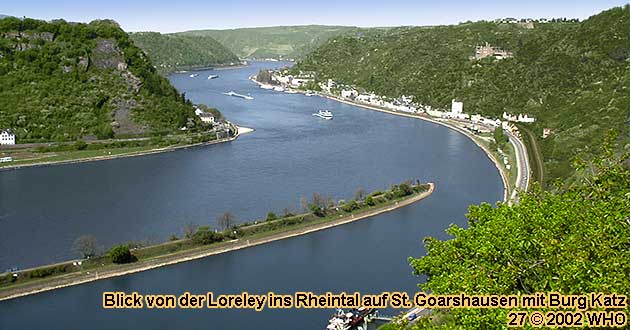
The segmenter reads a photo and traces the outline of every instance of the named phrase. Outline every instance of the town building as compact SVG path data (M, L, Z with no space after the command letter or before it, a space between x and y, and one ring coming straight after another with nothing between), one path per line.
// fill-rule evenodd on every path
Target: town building
M451 113L456 114L462 114L463 112L463 102L459 102L454 99L452 101L451 109Z
M16 142L15 134L9 129L3 129L1 130L0 131L0 145L14 145Z
M359 93L355 90L351 89L352 90L342 90L341 93L341 97L346 98L353 98L357 96L358 94Z
M515 122L527 123L531 123L535 122L536 119L534 117L530 117L526 114L522 114L514 115L504 112L502 116L504 120Z
M203 113L199 115L201 121L205 123L215 124L215 118L213 114L205 112L203 112Z

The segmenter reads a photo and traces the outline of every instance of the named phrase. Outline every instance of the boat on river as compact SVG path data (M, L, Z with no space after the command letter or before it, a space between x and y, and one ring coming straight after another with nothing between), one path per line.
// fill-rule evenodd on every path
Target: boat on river
M249 100L253 100L253 98L252 96L240 94L233 91L229 91L231 92L223 93L224 95L237 97Z
M216 75L210 74L207 79L209 80L218 78L219 76L220 75Z
M196 77L200 74L190 74L189 77L192 78Z
M320 110L316 113L314 113L311 115L327 120L332 120L333 118L333 113L328 110Z

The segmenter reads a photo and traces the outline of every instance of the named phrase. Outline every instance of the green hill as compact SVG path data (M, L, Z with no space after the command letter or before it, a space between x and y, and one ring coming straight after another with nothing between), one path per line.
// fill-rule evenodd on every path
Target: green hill
M335 36L360 33L366 30L354 27L309 25L307 26L287 26L252 28L246 28L223 30L201 30L182 32L176 35L199 36L210 36L227 47L241 58L299 58L323 43L330 38Z
M239 58L233 53L210 36L191 36L185 35L163 34L152 32L140 32L131 34L132 39L136 45L145 51L159 71L164 72L168 72L180 69L186 69L198 67L206 67L218 65L229 65L239 63Z
M527 113L539 119L534 125L527 125L540 144L544 162L545 182L549 182L556 178L566 178L572 175L571 161L578 154L587 155L600 143L606 129L615 128L621 132L622 140L627 143L630 102L630 44L628 32L629 13L628 7L611 9L580 23L567 22L541 23L530 29L517 24L485 22L467 23L451 26L404 28L393 29L384 34L359 37L342 36L333 38L317 49L296 66L295 70L314 71L319 80L331 78L388 96L413 95L418 103L448 109L452 98L456 98L464 102L464 111L473 114L477 113L500 118L501 113ZM490 58L471 60L475 47L487 43L513 52L515 57L501 60ZM543 128L550 128L554 134L545 139L541 138Z
M200 126L191 104L163 77L158 74L147 57L115 22L106 20L92 22L88 24L70 23L60 20L50 22L28 19L5 18L0 21L0 114L0 128L13 128L20 143L50 141L70 141L81 138L109 138L114 136L174 132L186 124L193 129Z

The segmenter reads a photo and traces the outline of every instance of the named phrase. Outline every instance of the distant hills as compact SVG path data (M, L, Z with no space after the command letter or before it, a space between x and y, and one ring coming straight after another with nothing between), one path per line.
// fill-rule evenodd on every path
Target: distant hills
M239 58L227 48L209 36L180 35L172 34L162 34L155 32L140 32L130 34L132 39L136 45L145 51L159 71L164 72L169 72L181 69L187 69L220 65L233 65L239 62Z
M628 143L630 104L630 73L629 7L605 11L582 22L561 22L534 24L532 29L518 24L486 22L466 23L452 26L396 28L379 35L352 36L344 35L332 38L311 53L294 68L295 72L312 70L320 81L330 78L387 96L413 95L416 102L423 104L447 109L453 97L464 102L464 112L499 118L504 111L515 114L526 113L538 118L535 124L527 126L539 143L544 161L544 181L548 184L557 178L572 177L571 163L576 155L591 156L599 145L606 130L613 128L619 130L623 145ZM515 57L499 60L490 57L480 60L471 60L475 47L487 43L512 52ZM545 139L541 138L543 128L551 128L551 135Z
M175 35L198 36L209 36L215 39L241 58L275 58L280 59L299 58L317 47L332 37L342 35L355 35L359 33L365 33L368 29L354 27L336 26L308 25L306 26L285 26L220 30L197 30L178 33Z
M200 126L191 103L171 85L167 79L159 75L147 57L115 22L108 20L94 21L88 24L67 22L60 20L49 22L31 19L8 18L0 19L0 114L0 128L10 128L14 130L20 143L52 141L70 141L82 138L108 138L122 136L161 134L178 131L180 127L187 126L192 130Z

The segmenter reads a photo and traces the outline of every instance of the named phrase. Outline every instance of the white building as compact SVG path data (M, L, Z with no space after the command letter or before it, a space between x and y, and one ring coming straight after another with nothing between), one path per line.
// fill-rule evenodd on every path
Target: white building
M454 114L462 114L463 112L463 102L458 102L453 99L452 102L451 113Z
M0 130L0 145L13 145L16 143L15 134L9 129L2 129L4 130Z
M215 117L210 113L203 112L203 113L199 115L200 118L202 122L214 124L215 122Z
M535 122L536 119L533 117L528 117L526 114L524 115L519 114L518 118L517 119L518 122L527 123L531 123Z
M355 90L342 90L341 92L341 96L344 98L349 98L356 97L358 94L359 93Z

